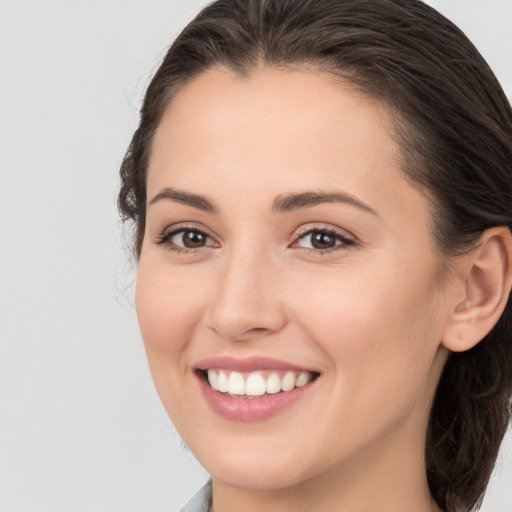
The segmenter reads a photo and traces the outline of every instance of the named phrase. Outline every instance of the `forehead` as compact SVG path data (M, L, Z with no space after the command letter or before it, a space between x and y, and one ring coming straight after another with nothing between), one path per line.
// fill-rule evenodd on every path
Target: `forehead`
M258 69L243 77L223 68L210 70L200 75L180 90L173 98L164 115L155 135L148 172L148 199L164 187L173 187L202 195L217 196L219 201L231 202L238 198L240 208L267 208L278 194L315 190L339 189L358 198L382 214L391 223L399 224L416 212L416 221L427 226L429 205L425 197L404 178L400 168L400 152L391 132L385 109L367 95L328 73L308 70Z
M315 163L318 151L336 149L341 160L349 160L356 155L364 160L370 149L396 167L400 157L397 146L391 135L383 108L365 94L329 73L307 70L258 69L243 77L223 68L216 68L201 74L180 90L172 99L155 134L149 169L151 186L151 170L171 165L181 168L189 168L204 155L208 155L210 171L221 171L222 162L229 158L241 158L240 169L249 167L252 161L267 168L284 168L293 165L297 174L302 167L319 167Z

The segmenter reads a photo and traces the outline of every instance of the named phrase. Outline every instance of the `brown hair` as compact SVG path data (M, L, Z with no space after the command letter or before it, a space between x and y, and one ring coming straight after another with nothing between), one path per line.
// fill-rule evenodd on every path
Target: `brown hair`
M182 32L172 45L148 87L141 111L140 122L121 166L121 186L118 202L122 218L135 221L135 254L139 256L144 235L146 199L146 173L153 135L174 93L199 74L214 66L224 66L240 74L247 74L257 66L285 66L307 64L342 77L389 106L396 139L402 150L404 175L431 197L433 204L433 234L442 255L453 256L468 248L485 229L494 226L512 226L512 110L498 82L487 64L472 44L458 28L432 8L417 0L218 0L205 8ZM492 472L501 442L510 420L512 403L512 305L509 301L503 315L492 331L471 351L451 354L443 372L433 404L426 442L427 477L432 495L440 507L449 512L464 512L478 508Z

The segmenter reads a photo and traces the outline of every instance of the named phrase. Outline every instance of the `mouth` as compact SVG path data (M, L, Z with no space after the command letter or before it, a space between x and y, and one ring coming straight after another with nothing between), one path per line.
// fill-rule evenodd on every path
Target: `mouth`
M314 386L315 381L321 376L320 372L303 368L281 361L269 358L255 357L243 359L236 359L229 357L215 357L202 361L196 365L194 371L199 383L204 398L213 411L225 420L241 422L252 422L265 420L280 413L305 397Z
M311 371L261 370L249 372L240 372L227 369L215 368L210 368L206 370L198 370L212 390L222 393L232 398L240 398L247 399L264 398L269 396L283 393L287 393L297 388L301 388L318 377L320 373Z

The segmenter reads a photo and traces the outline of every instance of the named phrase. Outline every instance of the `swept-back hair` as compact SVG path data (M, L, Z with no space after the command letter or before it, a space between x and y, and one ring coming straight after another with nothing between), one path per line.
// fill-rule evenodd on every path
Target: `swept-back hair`
M243 76L257 67L284 67L305 65L335 74L381 102L388 110L394 137L401 150L401 169L405 177L427 195L432 203L432 232L438 251L446 261L472 246L484 230L493 226L512 226L512 111L502 89L488 65L465 35L453 24L432 8L418 0L218 0L203 9L175 40L147 89L140 116L140 122L123 161L120 173L122 181L118 202L122 218L135 221L134 253L139 256L145 231L146 175L153 136L165 110L176 92L199 74L215 66L223 66ZM512 306L509 300L504 313L492 331L474 348L466 352L451 354L444 369L432 407L425 448L427 477L431 493L439 506L449 512L465 512L479 508L511 416L512 374Z

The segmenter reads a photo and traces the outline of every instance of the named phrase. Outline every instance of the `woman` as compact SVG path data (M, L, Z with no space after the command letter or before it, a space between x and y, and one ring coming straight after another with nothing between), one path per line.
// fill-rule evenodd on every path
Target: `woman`
M140 326L154 381L162 401L187 446L212 476L212 480L184 510L447 511L472 511L481 501L510 418L512 374L511 306L507 302L512 283L512 112L502 90L481 55L455 26L419 0L220 0L205 8L176 39L148 88L137 128L121 169L120 211L137 225L134 248L139 261L136 302Z

